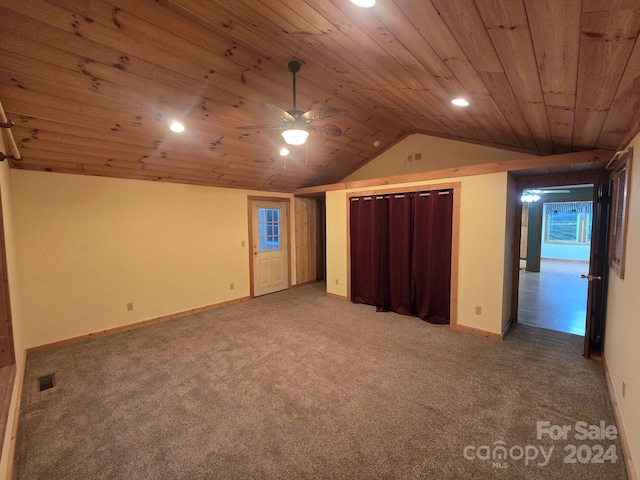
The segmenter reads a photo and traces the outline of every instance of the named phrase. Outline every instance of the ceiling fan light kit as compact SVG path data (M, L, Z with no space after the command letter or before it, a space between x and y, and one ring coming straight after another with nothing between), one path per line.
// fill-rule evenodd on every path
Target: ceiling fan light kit
M542 198L538 195L530 194L523 194L521 197L521 202L525 203L529 203L536 202Z
M303 145L306 141L309 134L306 130L298 129L290 129L282 132L282 135L286 143L290 145Z

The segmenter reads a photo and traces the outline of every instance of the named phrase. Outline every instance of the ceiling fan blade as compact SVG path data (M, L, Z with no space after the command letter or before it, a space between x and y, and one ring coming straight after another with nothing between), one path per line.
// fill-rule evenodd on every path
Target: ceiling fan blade
M337 126L333 124L323 124L325 125L314 126L310 126L309 129L310 131L318 133L324 135L328 137L337 137L342 135L342 130Z
M324 118L334 118L348 114L348 110L340 108L328 107L323 107L319 108L312 109L302 114L301 118L307 121L311 121Z
M260 106L261 110L266 113L272 113L277 115L284 120L290 122L294 122L296 118L283 109L273 104L269 103L261 103Z
M249 130L270 129L283 129L287 128L286 126L282 125L278 126L264 125L255 125L251 126L239 126L234 128L238 129Z

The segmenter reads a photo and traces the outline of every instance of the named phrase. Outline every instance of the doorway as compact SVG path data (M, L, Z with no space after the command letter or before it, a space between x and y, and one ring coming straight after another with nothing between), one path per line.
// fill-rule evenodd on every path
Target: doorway
M545 308L539 304L527 303L527 298L520 295L520 279L531 272L542 275L542 259L543 209L538 208L539 218L535 219L530 206L528 219L523 223L523 203L531 203L520 197L526 193L539 197L533 201L541 200L542 195L531 190L570 190L585 186L593 186L591 221L591 225L574 224L578 237L590 246L587 274L567 268L561 268L562 273L573 275L573 282L584 281L586 289L585 313L576 313L575 318L583 318L580 324L584 326L584 331L569 333L582 334L584 341L583 356L588 359L591 354L602 351L606 308L608 230L609 232L611 200L609 175L605 168L593 169L585 167L584 171L522 175L516 176L516 189L519 198L516 203L515 252L520 251L521 241L526 242L526 262L521 265L520 255L514 254L513 270L512 322L527 322L524 311L527 307L543 317ZM546 287L563 306L569 305L569 291L564 286ZM547 316L557 317L563 313L547 301L546 306ZM567 200L575 202L576 198L564 198L556 191L554 201ZM529 230L526 241L522 237L524 232L523 227ZM569 227L560 225L564 231L564 235L569 231ZM587 232L591 232L590 242L586 242ZM531 230L538 228L537 235L533 236Z
M251 296L255 297L287 289L290 287L290 250L289 239L290 235L289 210L290 203L289 199L262 197L249 197L250 268L251 274Z
M581 336L585 335L588 283L583 279L589 272L593 210L593 184L581 185L545 187L524 190L522 196L522 209L518 317L520 323Z
M325 266L326 228L326 210L324 194L322 197L295 197L294 201L295 235L295 285L299 286L322 281L326 278Z

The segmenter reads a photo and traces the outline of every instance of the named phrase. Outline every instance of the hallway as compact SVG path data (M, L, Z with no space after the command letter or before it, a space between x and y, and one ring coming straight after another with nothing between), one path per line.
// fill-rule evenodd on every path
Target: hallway
M587 280L579 278L581 274L587 274L589 269L589 262L584 262L542 259L540 272L530 272L520 269L518 313L518 323L584 336L585 328L587 293Z

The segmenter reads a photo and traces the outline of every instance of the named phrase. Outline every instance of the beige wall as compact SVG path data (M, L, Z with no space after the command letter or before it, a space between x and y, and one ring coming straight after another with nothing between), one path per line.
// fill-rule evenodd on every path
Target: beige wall
M326 192L326 266L327 276L326 281L327 289L327 293L344 297L348 297L348 270L347 253L348 243L347 216L347 201L346 190Z
M6 160L0 164L0 194L2 198L2 214L4 227L10 297L12 312L12 323L15 353L16 357L16 385L13 389L5 434L2 445L2 454L0 460L0 479L8 469L11 436L14 428L15 413L19 401L17 384L21 382L25 365L23 329L24 324L17 278L16 257L16 243L14 239L14 221L12 203L13 202L8 162ZM0 151L7 153L2 142L2 136L0 133Z
M503 324L503 311L506 305L510 310L510 301L505 301L505 295L511 296L511 285L505 290L505 245L508 177L506 172L472 177L452 178L429 182L397 185L392 187L414 186L418 190L426 185L434 185L461 181L460 241L459 259L458 324L492 333L501 333ZM347 190L326 192L327 223L327 291L332 294L348 297L348 265L347 254L348 230L347 223ZM475 315L475 306L482 306L482 315ZM359 189L352 192L371 189Z
M638 296L640 292L640 249L638 245L640 238L640 160L640 133L630 144L634 149L634 159L632 163L630 190L630 206L626 250L625 277L622 281L610 269L607 308L605 342L605 356L622 420L635 465L636 472L640 473L638 467L640 460L640 380L640 320ZM622 381L626 381L626 396L622 397Z
M481 164L509 160L531 158L532 154L526 154L452 140L419 134L412 134L376 157L371 161L344 179L346 181L351 181L392 176L402 174L404 169L404 174L441 170L447 168ZM421 153L421 160L408 160L405 167L405 159L410 155L415 159L415 153Z
M28 348L250 295L247 195L291 196L241 190L16 170L11 170L17 261L20 273L19 287L24 307L24 346ZM134 303L133 311L126 311L128 302Z

